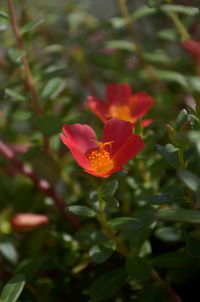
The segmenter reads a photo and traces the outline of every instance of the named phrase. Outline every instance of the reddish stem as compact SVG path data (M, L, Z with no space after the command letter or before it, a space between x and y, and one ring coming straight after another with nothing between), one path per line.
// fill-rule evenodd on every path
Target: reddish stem
M64 201L57 193L48 181L44 179L40 179L32 170L28 165L24 164L20 160L16 158L14 151L5 143L1 140L0 141L0 154L2 155L10 161L21 173L27 177L32 180L33 183L37 186L39 190L43 192L47 195L53 199L54 203L56 206L62 213L66 218L71 225L76 229L80 229L81 225L77 217L68 211Z

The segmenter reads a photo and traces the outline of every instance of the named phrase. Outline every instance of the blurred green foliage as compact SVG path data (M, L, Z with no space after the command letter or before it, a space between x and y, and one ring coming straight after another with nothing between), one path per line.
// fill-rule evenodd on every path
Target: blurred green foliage
M128 1L129 19L121 15L116 0L111 4L110 11L104 6L105 16L99 15L97 9L93 15L94 3L88 1L85 9L82 1L24 1L13 1L20 36L24 44L21 50L14 34L7 1L2 2L0 14L0 68L0 138L15 155L9 157L9 152L0 143L0 263L1 267L0 278L1 293L0 300L10 302L18 301L31 302L77 301L86 302L108 301L125 302L176 301L165 292L156 278L152 278L152 270L156 269L159 273L174 289L184 302L199 300L200 254L200 198L200 133L200 86L199 67L192 56L183 49L181 42L180 28L175 26L173 16L177 17L192 39L200 40L199 12L200 8L198 1ZM103 125L85 106L86 97L92 94L104 98L105 85L111 83L126 82L132 85L134 93L142 89L155 98L156 102L148 116L155 121L141 133L145 141L145 150L131 161L125 170L112 175L104 186L103 190L109 227L121 237L126 247L132 251L132 255L126 259L117 252L116 243L104 233L98 221L98 198L96 189L102 182L83 173L60 140L59 134L64 123L87 123L100 135ZM42 213L49 217L51 223L27 233L14 232L10 221L15 214L20 212ZM34 94L27 82L23 58L27 59L41 107L39 115L33 104ZM78 230L63 213L67 208L82 225Z

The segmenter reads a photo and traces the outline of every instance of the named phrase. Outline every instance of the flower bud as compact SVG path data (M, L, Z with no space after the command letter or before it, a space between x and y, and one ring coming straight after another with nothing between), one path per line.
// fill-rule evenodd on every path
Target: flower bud
M185 39L182 43L182 44L186 51L188 51L195 59L198 66L200 66L200 42L190 39L186 40Z
M48 224L49 220L47 216L45 215L29 213L19 213L12 218L11 223L14 230L20 232L25 232L30 231L42 225L44 225Z

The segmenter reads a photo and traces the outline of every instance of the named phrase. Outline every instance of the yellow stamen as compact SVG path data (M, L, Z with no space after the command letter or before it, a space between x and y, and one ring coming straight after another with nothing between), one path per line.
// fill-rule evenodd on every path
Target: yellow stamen
M93 151L88 154L87 156L91 164L91 165L95 172L102 174L103 174L113 169L114 165L114 163L110 156L109 152L107 152L104 148L104 146L109 145L110 145L114 142L109 142L101 143L103 142L94 141L99 145L99 149Z
M111 106L109 112L111 117L114 118L119 118L119 119L127 121L132 122L132 118L131 113L129 106L123 105L125 106Z
M113 142L114 141L104 142L97 141L92 139L92 141L93 141L98 144L100 149L103 149L105 147L103 146L109 145L110 147Z

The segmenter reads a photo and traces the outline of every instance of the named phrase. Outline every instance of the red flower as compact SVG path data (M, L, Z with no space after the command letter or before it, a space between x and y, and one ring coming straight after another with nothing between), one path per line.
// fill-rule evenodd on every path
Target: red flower
M195 41L191 39L187 39L189 40L184 40L182 43L182 44L185 49L186 50L191 53L191 54L195 59L197 63L197 65L199 65L200 67L200 42Z
M131 88L129 84L118 84L115 83L107 85L106 90L106 102L102 101L98 97L94 96L89 96L87 100L87 105L104 123L112 118L118 118L122 120L128 121L135 124L138 119L142 117L147 113L154 103L154 100L146 93L142 91L136 93L136 94L132 95ZM148 126L153 120L144 120L142 122L143 126Z
M11 223L14 230L20 232L25 232L30 231L42 225L44 225L48 224L49 220L47 216L45 215L29 213L19 213L12 218Z
M143 149L144 145L143 141L138 134L133 134L132 123L116 119L112 119L106 123L103 130L103 135L101 141L98 141L97 137L92 128L85 124L64 125L63 130L65 135L59 134L63 142L70 150L73 156L79 165L84 168L84 171L95 176L102 177L109 177L113 173L124 168L121 167L139 152Z

